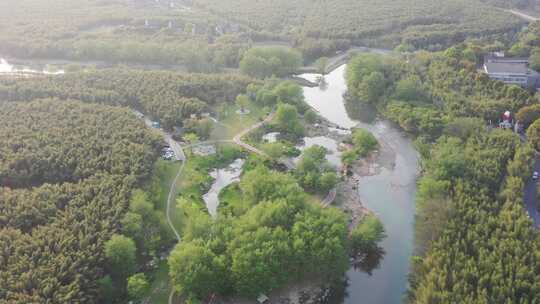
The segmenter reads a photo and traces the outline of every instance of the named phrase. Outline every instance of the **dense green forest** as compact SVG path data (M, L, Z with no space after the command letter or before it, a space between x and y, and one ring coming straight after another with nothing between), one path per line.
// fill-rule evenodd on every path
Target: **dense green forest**
M217 1L200 0L194 1L175 1L131 0L127 1L69 0L8 0L0 2L0 54L21 58L43 58L182 65L190 71L205 72L237 67L243 53L256 41L268 42L277 40L291 45L301 51L308 61L326 55L331 55L352 45L371 45L390 48L402 44L408 47L438 49L464 40L468 37L500 35L518 30L524 22L511 14L498 9L493 6L514 7L514 4L477 0L472 1L456 0L439 2L402 0L382 4L374 0L340 0L322 2L281 0L272 2L239 0ZM517 8L524 5L516 1Z
M250 78L238 75L218 74L188 74L160 71L144 71L124 69L105 69L92 72L73 73L66 77L53 77L20 79L0 78L0 99L12 101L32 100L38 98L56 97L62 99L77 99L86 102L120 106L127 106L141 111L160 121L165 128L170 129L174 126L182 126L183 122L193 114L200 114L204 112L212 112L212 107L222 103L228 102L232 103L238 94L245 92L247 86L252 82Z
M0 156L0 286L0 299L4 303L96 303L100 293L98 283L108 267L105 261L104 244L120 227L120 220L127 210L132 190L149 177L160 148L160 138L147 130L141 121L126 109L66 100L40 100L26 103L1 103L0 119L3 123L0 129L1 151Z
M342 179L326 159L328 151L319 145L300 151L295 145L323 120L305 102L301 86L282 79L322 56L332 56L354 45L393 48L406 52L389 56L366 54L355 57L347 64L347 108L369 103L412 136L421 155L421 174L417 190L416 245L407 300L411 303L537 303L540 298L540 233L533 229L523 207L523 193L540 140L540 110L538 93L500 83L477 71L485 54L517 40L507 53L530 58L531 68L540 71L540 22L527 26L507 9L539 11L535 0L399 0L259 1L237 0L4 0L0 2L0 55L63 65L68 60L82 63L66 66L65 76L0 77L0 303L122 303L147 297L160 267L165 267L162 285L196 303L215 295L255 297L304 279L341 283L351 261L364 260L384 236L383 224L374 216L365 215L353 229L346 213L332 207L322 208L319 200ZM237 121L239 131L275 109L275 119L245 137L270 155L263 158L226 145L216 148L216 156L196 157L191 146L184 168L185 179L171 187L183 187L175 209L174 223L167 223L163 206L181 163L157 161L164 142L132 112L137 109L169 131L182 127L190 144L209 137L214 123L202 113L236 115L236 107L254 110ZM223 168L239 157L245 160L242 177L219 193L218 218L211 218L202 198L212 183L211 169ZM341 155L346 166L382 147L372 133L355 128L345 142L353 148ZM509 110L527 127L527 143L510 131L496 128L502 112ZM281 172L275 160L283 156L299 157L296 170ZM94 69L87 67L119 64L145 65L146 71L120 67ZM263 133L280 132L277 143L262 143ZM182 241L178 246L168 224L180 229ZM315 62L318 69L325 70L328 58ZM162 67L186 72L163 71ZM442 52L412 51L422 49Z
M41 0L9 0L0 2L0 50L1 54L22 58L48 58L86 60L96 60L168 64L182 64L192 71L208 71L220 67L237 66L241 52L246 46L247 40L238 36L243 30L202 11L186 9L176 0L177 6L169 7L169 1L158 2L150 0L110 1L88 0L57 0L53 1Z
M217 14L229 18L260 32L282 36L290 36L297 37L299 45L318 44L322 47L327 43L324 39L336 40L345 39L357 44L373 43L383 46L392 47L402 42L420 48L424 48L433 45L438 47L462 41L464 37L502 33L517 27L521 22L514 16L478 1L417 1L403 0L380 3L380 1L368 0L356 1L352 0L326 1L286 1L282 0L269 2L240 0L217 1L205 0L195 0L195 5L208 9ZM322 39L322 41L316 41L309 38Z
M509 131L487 128L488 123L496 124L502 112L506 110L516 111L525 106L537 102L531 93L518 87L491 80L485 75L476 72L476 63L483 51L479 46L470 44L453 47L442 53L417 53L406 59L386 58L373 55L358 56L351 61L347 70L347 79L351 98L350 102L372 102L386 116L417 137L417 145L422 157L423 176L420 180L417 198L416 248L409 298L412 303L534 303L540 296L539 274L540 258L539 234L533 228L523 207L522 195L525 181L529 180L534 151L529 145L521 143L518 136Z

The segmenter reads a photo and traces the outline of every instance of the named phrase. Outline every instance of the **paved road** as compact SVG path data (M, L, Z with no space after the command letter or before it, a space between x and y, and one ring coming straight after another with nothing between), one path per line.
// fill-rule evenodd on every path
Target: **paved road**
M511 13L523 19L531 22L535 22L540 20L540 18L535 17L519 11L515 10L506 10L506 11Z
M537 196L538 186L538 182L531 179L527 182L524 191L524 198L525 206L530 218L534 221L534 227L536 228L540 227L540 213L538 210L538 206L539 201ZM540 155L537 155L534 166L534 171L540 172Z
M157 129L152 127L152 121L148 118L145 115L144 120L145 124L150 128L160 133L163 137L165 141L170 146L173 151L175 155L175 160L180 161L184 161L186 157L180 144L172 138L172 135L168 133L161 129ZM139 112L135 111L136 115L143 115Z

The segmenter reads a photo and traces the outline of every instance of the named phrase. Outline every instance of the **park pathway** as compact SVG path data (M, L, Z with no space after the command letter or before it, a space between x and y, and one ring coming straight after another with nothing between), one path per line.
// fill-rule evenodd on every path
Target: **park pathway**
M535 17L519 11L515 10L506 10L506 11L511 13L521 18L530 22L535 22L540 20L540 18Z
M235 136L234 135L233 142L235 143L239 146L251 152L258 154L262 156L268 156L266 153L242 141L242 137L243 137L251 132L256 129L260 127L264 124L269 122L274 118L275 114L275 112L273 112L267 116L264 120L244 130Z

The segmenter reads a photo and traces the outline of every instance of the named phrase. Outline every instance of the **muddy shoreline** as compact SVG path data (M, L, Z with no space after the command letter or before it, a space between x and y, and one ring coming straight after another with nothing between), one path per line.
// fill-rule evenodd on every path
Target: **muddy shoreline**
M357 204L362 205L358 194L357 187L360 178L364 177L378 175L382 169L394 170L396 163L396 153L389 143L383 138L378 138L379 145L378 149L369 154L367 157L359 159L349 168L349 174L343 177L343 181L338 188L338 198L336 207L342 208L344 203L348 207L353 207L349 205ZM334 140L340 144L345 140L350 137L350 130L339 126L321 117L318 124L307 129L308 137L325 136ZM366 208L361 208L365 211L368 212ZM343 199L340 202L339 198Z

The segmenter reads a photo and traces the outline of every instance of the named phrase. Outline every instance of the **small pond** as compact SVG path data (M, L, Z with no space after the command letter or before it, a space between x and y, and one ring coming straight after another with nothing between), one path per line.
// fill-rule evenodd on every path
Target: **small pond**
M205 203L209 213L213 218L217 217L218 212L217 211L219 204L219 194L222 189L235 182L239 182L245 160L241 159L237 159L227 167L222 169L215 169L209 174L215 179L210 189L203 197Z

